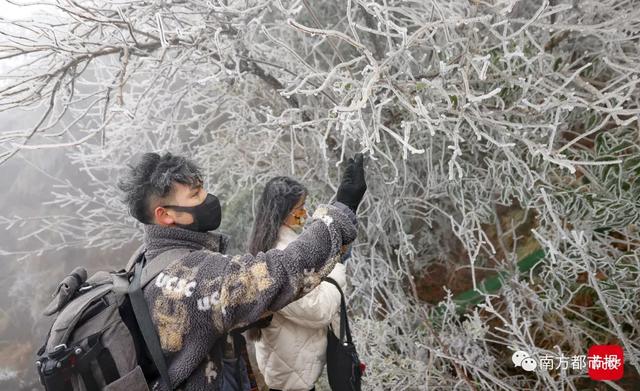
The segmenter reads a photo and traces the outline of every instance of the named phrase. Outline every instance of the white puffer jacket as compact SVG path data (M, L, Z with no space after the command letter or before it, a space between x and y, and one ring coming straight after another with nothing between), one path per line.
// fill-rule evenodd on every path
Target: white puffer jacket
M260 340L255 342L256 360L260 371L264 377L266 384L271 388L290 391L307 391L313 388L325 365L328 327L331 322L334 330L339 330L340 293L334 285L323 281L320 285L301 298L275 313L269 326L261 330L262 334ZM280 230L276 248L283 249L299 235L284 225ZM337 282L344 291L346 285L345 266L339 262L328 276Z

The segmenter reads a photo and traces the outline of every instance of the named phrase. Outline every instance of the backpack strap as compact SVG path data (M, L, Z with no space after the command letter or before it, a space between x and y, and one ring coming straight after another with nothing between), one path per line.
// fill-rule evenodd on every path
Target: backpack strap
M141 279L143 269L144 255L141 260L134 265L134 272L129 291L129 296L133 311L144 340L153 361L160 375L162 381L169 391L173 389L169 376L167 366L163 354L159 338L154 327L149 310L142 290Z
M146 261L143 267L141 278L141 287L143 288L152 280L165 269L175 261L182 259L188 255L193 250L186 248L175 248L166 251L158 255L149 261Z
M150 261L146 261L143 266L143 273L141 279L141 285L143 288L152 280L173 262L184 257L189 254L192 250L185 248L174 248L161 253ZM144 247L142 246L136 250L127 263L124 270L120 273L125 276L129 276L133 275L135 264L139 262L145 251Z
M151 261L147 263L143 252L138 258L133 267L133 278L129 287L129 296L132 308L141 333L153 361L160 375L162 381L169 391L173 389L169 375L167 365L162 350L161 344L153 323L149 309L142 288L173 262L187 255L191 251L184 248L175 249L169 250L157 256Z
M106 386L120 378L120 375L112 355L110 351L103 345L102 338L102 331L87 337L88 347L81 356L78 357L75 364L88 390L99 389L97 381L92 370L93 365L97 364L101 372Z
M340 344L343 345L346 337L346 341L350 344L352 344L352 337L349 325L346 308L346 304L344 294L341 288L337 282L333 278L329 277L325 277L321 279L335 286L338 290L341 296L340 319Z

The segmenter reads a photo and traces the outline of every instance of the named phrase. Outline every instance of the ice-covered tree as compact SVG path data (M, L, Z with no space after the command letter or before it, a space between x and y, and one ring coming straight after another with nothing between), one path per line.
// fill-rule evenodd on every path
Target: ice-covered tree
M0 19L0 58L5 71L0 82L0 109L9 113L27 109L34 113L22 128L4 129L0 135L0 165L25 150L64 149L87 185L63 181L52 195L51 209L72 205L75 212L54 218L31 216L29 221L6 214L1 221L5 227L38 222L28 239L36 252L70 246L114 249L138 237L140 230L127 215L114 185L119 172L138 152L166 150L191 156L205 168L208 187L225 202L224 227L235 237L235 250L243 251L254 200L270 176L284 174L297 177L311 189L312 203L328 200L336 190L340 161L357 150L366 153L369 190L359 213L360 233L349 268L351 276L350 305L359 351L368 365L365 389L581 389L590 383L585 369L541 369L531 372L513 366L510 354L521 349L536 357L585 355L590 344L618 343L625 349L626 381L637 381L640 370L640 233L640 90L640 8L631 0L430 0L408 1L209 0L87 1L60 0L34 3L45 16L24 20Z

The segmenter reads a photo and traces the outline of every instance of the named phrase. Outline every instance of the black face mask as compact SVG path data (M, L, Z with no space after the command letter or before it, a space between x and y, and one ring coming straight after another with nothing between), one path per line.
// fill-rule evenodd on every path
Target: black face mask
M211 194L207 194L205 200L199 205L187 207L183 206L165 205L164 208L170 208L178 211L190 213L193 218L193 222L190 224L180 224L176 223L175 225L182 228L194 231L201 232L213 231L219 227L221 220L221 206L217 197Z

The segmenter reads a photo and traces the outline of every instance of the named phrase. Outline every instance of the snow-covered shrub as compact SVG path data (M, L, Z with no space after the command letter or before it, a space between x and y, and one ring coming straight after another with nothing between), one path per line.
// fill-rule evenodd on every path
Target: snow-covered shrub
M3 110L32 109L40 116L25 128L5 130L0 137L0 163L25 149L65 148L86 184L62 183L53 195L52 208L73 205L77 211L63 219L40 219L34 236L55 233L56 240L36 245L50 249L69 245L114 249L140 234L126 214L114 185L119 171L138 153L157 149L190 155L205 168L208 187L225 202L224 227L235 237L235 250L243 251L254 202L266 181L275 174L295 175L311 189L312 204L328 200L336 190L340 162L358 150L368 155L367 174L369 189L359 213L361 231L349 267L351 274L350 308L360 352L368 365L366 389L579 389L589 382L585 371L524 371L511 363L511 352L522 349L532 355L581 355L593 344L618 343L625 349L626 371L633 378L640 371L639 300L640 139L638 77L640 70L640 9L627 0L438 0L410 1L390 0L330 2L301 0L60 1L53 7L39 6L46 16L25 21L3 20L0 56L8 69L1 81L0 104ZM482 280L500 273L502 288L484 296L478 304L460 308L455 295L482 286ZM525 273L518 273L517 262L540 247L547 256ZM18 223L5 216L5 225Z

